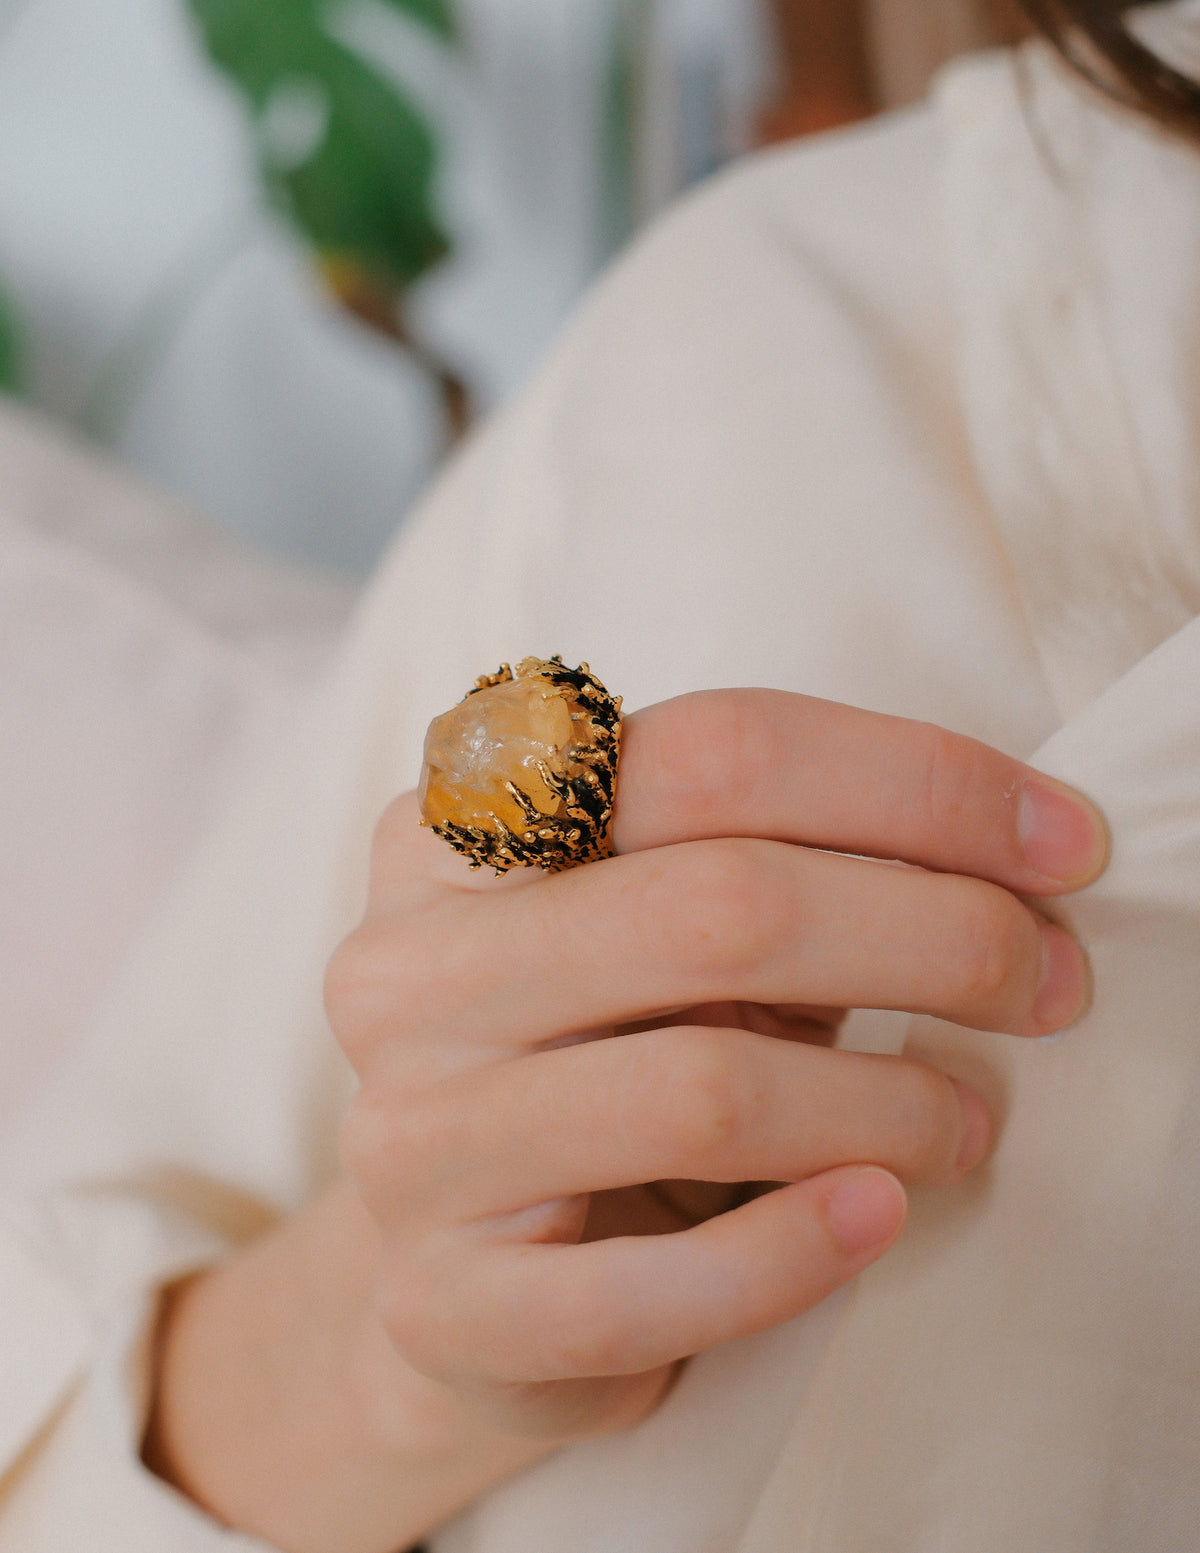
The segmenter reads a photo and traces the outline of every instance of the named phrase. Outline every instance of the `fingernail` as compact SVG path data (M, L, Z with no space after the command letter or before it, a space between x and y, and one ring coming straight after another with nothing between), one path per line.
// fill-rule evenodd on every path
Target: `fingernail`
M965 1173L980 1163L988 1151L992 1128L990 1115L982 1099L965 1085L956 1080L951 1080L958 1094L963 1114L963 1127L957 1163L958 1169Z
M1018 835L1027 863L1038 872L1057 883L1080 885L1095 877L1102 870L1108 854L1108 834L1101 812L1072 790L1046 776L1026 779L1020 795L1018 810Z
M1042 977L1033 1007L1033 1015L1039 1034L1045 1035L1059 1030L1071 1023L1083 1012L1089 999L1090 979L1086 960L1076 941L1066 932L1053 924L1045 923L1042 927Z
M828 1222L834 1239L843 1254L853 1257L888 1244L895 1238L903 1224L907 1209L907 1200L903 1187L890 1173L878 1167L856 1167L842 1176L828 1200L827 1207Z

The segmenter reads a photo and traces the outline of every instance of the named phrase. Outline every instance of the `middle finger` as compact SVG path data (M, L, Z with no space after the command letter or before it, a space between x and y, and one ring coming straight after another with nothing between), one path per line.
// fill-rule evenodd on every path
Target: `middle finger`
M1087 973L1081 952L1066 933L1046 922L1002 888L980 880L748 839L727 839L659 848L551 877L516 891L457 894L415 920L381 913L362 927L343 951L340 973L359 989L356 1064L397 1033L448 1049L460 1043L501 1056L532 1049L585 1029L633 1022L670 1009L720 1001L887 1008L935 1015L981 1029L1037 1036L1059 1028L1077 1015L1087 996Z

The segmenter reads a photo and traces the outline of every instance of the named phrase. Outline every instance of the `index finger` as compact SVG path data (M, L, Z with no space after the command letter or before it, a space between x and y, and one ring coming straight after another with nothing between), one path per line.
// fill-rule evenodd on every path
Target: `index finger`
M907 863L986 879L1023 894L1050 895L1077 889L1101 874L1108 858L1108 833L1100 811L1077 791L974 739L938 727L789 692L745 689L692 693L639 711L625 718L613 830L615 849L625 852L717 837L758 837Z

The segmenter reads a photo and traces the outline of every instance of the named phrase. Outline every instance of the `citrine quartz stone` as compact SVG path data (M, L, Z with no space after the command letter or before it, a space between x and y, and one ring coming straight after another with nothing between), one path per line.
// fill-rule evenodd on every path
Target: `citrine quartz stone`
M539 676L540 660L524 660L513 679L481 689L432 722L427 733L419 795L422 820L429 825L471 826L494 831L496 818L518 835L528 830L531 821L505 784L512 783L547 817L560 818L567 812L564 799L545 783L539 764L561 779L582 776L586 767L572 753L593 743L590 718L572 718L573 702L570 689Z

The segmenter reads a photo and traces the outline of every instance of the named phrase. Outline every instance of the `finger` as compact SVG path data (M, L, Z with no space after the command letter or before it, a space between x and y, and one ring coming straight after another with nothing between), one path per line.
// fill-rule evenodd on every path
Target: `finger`
M719 836L757 836L912 863L992 880L1022 894L1054 894L1079 887L1103 871L1109 842L1103 816L1084 796L987 745L931 725L782 691L746 689L694 693L635 712L625 718L613 834L619 852ZM469 870L465 862L419 824L415 795L407 794L384 813L373 845L373 899L424 900L432 888L518 888L538 877L533 870L514 870L499 881Z
M1020 893L1054 893L1077 888L1103 870L1108 844L1103 818L1090 802L1064 785L978 741L929 725L778 690L700 692L647 708L625 719L613 836L620 852L715 836L759 836L911 863L992 880Z
M1061 1027L1079 1012L1088 994L1083 955L1064 932L1045 923L1007 891L982 881L754 840L723 840L660 848L555 876L503 896L450 896L395 926L386 914L371 917L341 948L330 967L331 1011L340 1038L360 1072L384 1043L401 1033L449 1053L457 1043L478 1051L525 1050L583 1029L626 1023L669 1009L722 1001L886 1008L927 1013L979 1028L1036 1036Z
M391 1104L379 1091L363 1102L351 1129L347 1160L380 1217L469 1223L595 1192L672 1179L718 1182L795 1181L842 1164L870 1161L913 1183L944 1184L959 1179L986 1151L991 1124L979 1098L932 1067L904 1059L799 1046L741 1030L677 1027L563 1048L517 1063L490 1064L455 1076L417 1104Z
M472 870L466 858L456 852L421 821L418 794L414 790L400 795L387 806L376 825L371 842L368 894L369 909L376 910L390 906L416 908L444 899L448 893L465 894L504 892L538 883L544 877L538 869L518 868L498 878L487 870Z
M873 1167L851 1166L775 1191L686 1231L664 1236L629 1237L575 1246L510 1246L456 1260L444 1258L392 1280L383 1316L405 1356L429 1374L490 1376L496 1382L524 1383L650 1371L702 1350L778 1324L813 1306L883 1253L899 1234L906 1210L903 1189L893 1177ZM428 1320L431 1307L446 1313L437 1323Z

